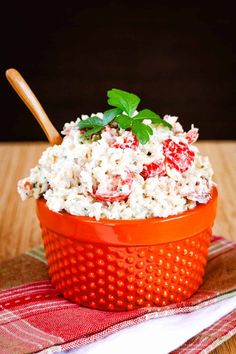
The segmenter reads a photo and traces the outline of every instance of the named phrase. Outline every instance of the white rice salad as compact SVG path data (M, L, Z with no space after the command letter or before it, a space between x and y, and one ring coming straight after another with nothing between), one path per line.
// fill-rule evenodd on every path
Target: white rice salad
M84 131L78 128L78 123L82 120L86 120L89 116L83 115L77 121L65 124L62 132L65 136L61 145L55 145L46 149L43 153L36 167L31 169L30 176L18 181L18 191L22 199L44 197L49 209L55 212L65 211L73 215L94 217L98 220L102 218L111 219L141 219L155 217L165 217L177 214L193 208L199 204L208 202L213 184L212 178L213 172L207 157L201 156L197 147L193 145L198 137L198 130L192 126L189 132L184 132L182 126L177 121L177 117L167 115L162 119L172 125L172 130L162 125L156 125L147 120L143 120L143 123L149 124L153 131L149 141L142 145L132 131L122 129L115 124L105 126L98 135L94 135L91 139L85 139L83 135ZM96 113L96 117L103 118L103 113Z

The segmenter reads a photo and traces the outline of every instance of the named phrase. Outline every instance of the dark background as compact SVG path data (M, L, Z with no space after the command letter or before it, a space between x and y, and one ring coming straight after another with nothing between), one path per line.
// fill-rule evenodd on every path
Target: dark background
M186 130L193 123L200 128L200 137L204 139L236 139L236 112L235 87L236 69L235 10L229 2L221 2L219 6L213 2L185 1L158 1L154 2L144 1L85 1L55 3L31 2L27 7L26 2L8 3L6 10L2 12L3 18L1 32L4 38L1 60L3 65L1 72L1 140L45 140L43 133L31 114L16 95L4 77L4 72L7 68L14 67L20 71L37 96L56 127L60 130L65 122L74 120L81 114L106 110L106 91L114 87L137 93L142 99L140 108L149 108L162 115L167 113L179 116Z

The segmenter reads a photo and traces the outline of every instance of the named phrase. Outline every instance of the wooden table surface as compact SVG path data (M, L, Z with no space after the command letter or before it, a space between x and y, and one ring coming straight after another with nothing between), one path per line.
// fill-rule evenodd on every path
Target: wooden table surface
M22 253L31 248L39 245L41 241L39 226L34 210L36 205L32 199L22 203L16 191L17 180L28 175L30 168L36 165L38 159L47 144L40 142L33 143L0 143L0 163L1 169L0 192L0 261L11 258ZM208 155L213 166L215 173L214 179L218 185L219 196L218 211L217 217L214 228L214 233L225 237L232 240L236 240L236 180L235 176L236 166L236 141L206 141L197 143L203 155ZM214 354L236 353L236 336L235 336L213 351Z

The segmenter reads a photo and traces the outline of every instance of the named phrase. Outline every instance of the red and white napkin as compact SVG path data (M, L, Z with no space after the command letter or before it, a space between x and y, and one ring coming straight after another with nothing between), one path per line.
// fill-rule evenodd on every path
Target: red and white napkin
M88 309L69 302L62 297L51 285L47 277L47 270L44 257L40 250L36 250L1 265L1 288L5 290L0 291L0 353L10 354L33 353L59 353L71 350L80 353L135 353L168 353L172 351L176 353L207 353L225 340L231 337L236 331L236 244L221 237L214 237L209 252L209 259L203 284L198 291L189 299L177 305L172 305L164 307L145 308L127 312L110 312Z

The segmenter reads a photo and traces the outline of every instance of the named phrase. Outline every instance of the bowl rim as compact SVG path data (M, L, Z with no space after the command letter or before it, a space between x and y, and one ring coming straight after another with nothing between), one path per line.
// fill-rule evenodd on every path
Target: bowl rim
M49 209L46 204L46 200L42 197L36 200L37 204L44 204L44 207L51 213L59 214L59 215L71 218L82 222L94 222L98 224L117 224L115 225L124 224L133 224L146 222L150 221L151 222L162 222L173 221L179 219L198 213L202 211L214 203L218 195L217 187L213 186L210 193L211 197L209 201L203 204L199 204L193 208L177 214L166 217L156 217L140 219L115 219L101 218L98 220L94 217L85 216L79 215L74 215L69 213L65 211L56 212Z
M165 218L154 218L125 220L119 219L102 219L98 220L85 216L76 216L63 212L57 213L48 209L46 202L43 198L37 200L37 212L43 233L51 232L55 235L73 240L84 242L100 243L113 245L126 246L152 245L182 240L206 232L211 232L211 228L214 222L216 213L217 197L217 189L214 187L211 192L211 198L208 203L199 205L192 209L176 215Z

